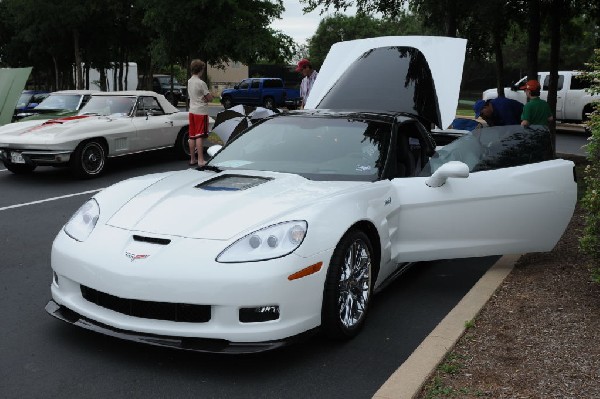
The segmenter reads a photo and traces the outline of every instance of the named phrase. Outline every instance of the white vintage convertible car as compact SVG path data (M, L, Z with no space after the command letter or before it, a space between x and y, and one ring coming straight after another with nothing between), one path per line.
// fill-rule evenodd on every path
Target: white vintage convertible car
M44 121L32 121L9 124L0 128L0 157L6 168L15 173L29 173L40 165L68 165L78 177L93 177L101 174L105 167L107 158L120 156L169 147L173 147L181 157L188 156L188 112L180 112L161 95L150 91L123 91L121 92L96 92L77 115Z
M365 324L373 293L395 278L409 264L419 261L552 250L572 216L576 200L574 165L569 161L553 158L548 131L540 127L508 126L478 129L438 149L427 126L448 126L457 107L465 40L437 37L388 37L337 43L330 51L308 100L309 109L271 116L235 137L226 146L208 149L213 157L205 167L137 177L105 189L86 202L59 232L52 247L52 300L45 306L48 313L68 323L122 339L188 350L241 353L276 348L318 330L337 340L354 337ZM211 211L189 213L200 208Z

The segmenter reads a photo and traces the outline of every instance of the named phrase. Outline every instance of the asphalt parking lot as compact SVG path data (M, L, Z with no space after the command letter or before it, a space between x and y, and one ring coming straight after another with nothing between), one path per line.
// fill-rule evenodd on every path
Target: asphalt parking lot
M112 163L103 177L92 180L73 180L66 169L42 167L30 176L18 176L4 170L0 171L0 251L2 255L1 269L5 277L0 286L0 332L3 337L0 347L0 389L4 397L96 397L110 395L114 397L211 397L228 398L251 397L278 398L287 397L360 398L371 397L494 262L495 258L473 259L419 264L375 298L368 324L360 337L345 343L334 343L317 336L289 348L259 355L241 356L221 356L182 352L144 346L98 335L62 323L45 314L44 307L50 297L50 250L53 238L74 211L97 190L130 176L186 168L185 161L174 161L166 151Z

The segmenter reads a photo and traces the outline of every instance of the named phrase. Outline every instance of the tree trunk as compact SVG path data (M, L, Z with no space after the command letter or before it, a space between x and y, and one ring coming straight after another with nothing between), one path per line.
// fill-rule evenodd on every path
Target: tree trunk
M82 59L80 51L79 42L79 33L77 29L73 29L73 36L74 52L75 58L76 80L76 89L83 89L83 80L82 63Z
M528 31L527 60L527 76L531 79L537 79L538 71L538 57L540 37L541 22L540 11L540 0L528 0L528 18L529 22Z
M554 116L554 120L549 125L551 136L551 140L553 148L554 154L556 154L556 115L557 97L558 75L560 48L561 19L564 8L564 0L553 0L551 4L551 38L550 61L550 77L547 100Z
M446 23L445 22L446 32L446 36L451 37L456 37L457 29L457 0L448 0L446 3L447 7L445 15Z
M493 37L493 42L494 50L496 61L495 63L496 67L496 75L497 83L496 85L498 93L498 97L505 97L504 86L504 66L502 46L502 42L501 38L498 33L494 30Z
M60 90L59 85L59 69L57 60L55 56L53 54L52 58L54 67L55 81L55 91L58 90Z

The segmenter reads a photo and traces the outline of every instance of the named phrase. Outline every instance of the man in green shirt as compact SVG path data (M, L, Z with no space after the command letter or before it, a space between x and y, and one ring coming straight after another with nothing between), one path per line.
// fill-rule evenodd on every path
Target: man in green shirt
M521 126L538 125L547 126L553 120L553 116L550 107L547 102L539 98L541 86L537 80L528 80L526 84L519 89L524 89L527 96L528 101L525 105L521 117Z

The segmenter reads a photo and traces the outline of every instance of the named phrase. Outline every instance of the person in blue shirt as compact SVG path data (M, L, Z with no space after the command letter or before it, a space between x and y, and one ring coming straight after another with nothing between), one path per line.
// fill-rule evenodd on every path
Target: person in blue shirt
M502 97L486 100L478 100L474 105L475 117L477 118L481 117L489 126L518 125L521 123L521 116L524 105L519 101Z

